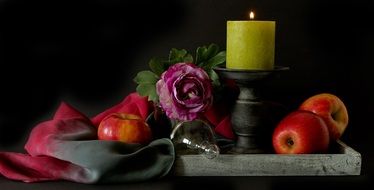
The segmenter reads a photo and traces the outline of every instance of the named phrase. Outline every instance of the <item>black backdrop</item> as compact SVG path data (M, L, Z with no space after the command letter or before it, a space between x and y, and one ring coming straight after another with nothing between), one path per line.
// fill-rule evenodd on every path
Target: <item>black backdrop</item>
M374 94L372 85L374 66L374 2L370 0L334 0L330 1L320 0L284 1L268 0L192 0L124 1L114 0L78 1L42 1L0 0L0 151L19 149L26 140L28 133L35 124L50 117L61 101L67 101L89 116L93 115L118 102L129 93L136 89L132 79L138 71L145 69L150 58L156 56L166 56L172 47L193 51L196 47L214 42L224 49L226 42L226 21L246 19L246 15L249 9L255 10L258 20L273 20L277 21L276 44L276 65L288 66L292 68L269 86L269 98L283 103L294 110L305 98L320 92L331 92L341 97L346 104L350 115L350 124L341 139L363 154L363 174L372 174L373 163L369 161L373 156L371 135L374 131L372 121L374 101Z

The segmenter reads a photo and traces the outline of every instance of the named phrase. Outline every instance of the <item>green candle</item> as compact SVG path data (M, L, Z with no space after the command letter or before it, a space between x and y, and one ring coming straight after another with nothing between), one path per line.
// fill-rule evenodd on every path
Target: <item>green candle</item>
M227 21L227 47L226 51L227 55L226 62L226 67L230 69L262 70L270 70L274 68L275 30L275 21Z

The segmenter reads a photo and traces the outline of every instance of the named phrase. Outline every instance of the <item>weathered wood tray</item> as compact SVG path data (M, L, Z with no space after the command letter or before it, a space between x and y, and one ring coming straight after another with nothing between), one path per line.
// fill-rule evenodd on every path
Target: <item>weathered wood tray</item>
M319 176L352 175L360 175L361 169L361 155L356 151L341 141L337 141L336 149L335 153L321 154L283 155L275 154L240 154L236 155L232 154L220 154L217 158L210 160L201 155L178 155L175 162L173 171L175 176Z

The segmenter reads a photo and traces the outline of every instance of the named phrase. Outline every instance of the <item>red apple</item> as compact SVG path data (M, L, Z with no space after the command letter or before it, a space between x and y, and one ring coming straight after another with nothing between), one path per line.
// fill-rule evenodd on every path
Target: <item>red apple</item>
M348 113L346 107L342 101L336 96L332 94L327 93L323 93L311 97L304 101L299 108L301 110L305 110L310 111L322 117L326 124L329 130L331 140L335 140L340 138L344 132L348 124Z
M275 152L279 154L301 154L318 153L327 152L329 145L329 134L328 129L321 117L311 112L298 110L291 113L281 120L273 132L272 141Z
M140 117L136 115L130 114L117 113L113 113L105 117L101 122L98 128L98 136L99 140L116 140L121 141L127 143L136 143L145 144L150 142L152 138L151 130L147 123Z

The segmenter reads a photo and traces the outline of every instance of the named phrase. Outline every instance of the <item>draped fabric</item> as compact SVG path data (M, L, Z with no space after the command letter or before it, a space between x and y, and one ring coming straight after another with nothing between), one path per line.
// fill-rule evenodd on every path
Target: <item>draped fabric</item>
M175 158L173 145L169 138L156 139L147 145L133 144L128 144L117 141L107 141L97 140L97 127L102 119L109 114L117 112L140 115L145 120L153 109L146 97L140 97L137 93L132 93L126 97L123 101L90 119L68 104L63 102L59 107L51 120L43 122L34 127L25 146L26 153L0 152L0 174L10 179L28 182L32 182L56 180L67 180L82 183L118 183L144 181L165 176L170 170L173 164ZM227 122L227 116L224 116L221 122L214 113L207 116L209 120L214 121L219 133L224 135L232 133L230 127Z

